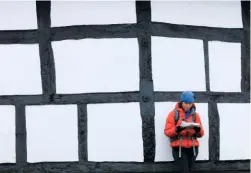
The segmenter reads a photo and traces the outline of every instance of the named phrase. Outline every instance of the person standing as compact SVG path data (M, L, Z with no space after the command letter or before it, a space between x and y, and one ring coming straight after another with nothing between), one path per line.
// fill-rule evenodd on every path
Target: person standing
M181 173L189 173L191 170L197 157L199 150L199 142L197 138L200 138L204 136L204 131L202 123L200 116L196 111L196 107L194 102L195 98L193 92L189 91L184 91L181 95L180 101L177 102L174 109L168 115L166 119L165 127L164 132L165 135L170 138L170 145L172 148L172 154L176 165L180 172ZM182 122L190 122L197 123L200 125L187 128L182 126Z

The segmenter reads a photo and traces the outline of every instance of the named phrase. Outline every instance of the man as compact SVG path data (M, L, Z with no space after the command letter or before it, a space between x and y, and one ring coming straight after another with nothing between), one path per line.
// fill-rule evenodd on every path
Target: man
M204 131L201 120L199 114L195 112L196 108L194 101L194 94L190 91L184 91L181 95L181 99L176 104L174 110L169 113L167 117L164 131L165 135L170 138L170 145L172 148L172 154L176 165L180 172L181 173L189 173L196 159L198 154L199 142L200 141L196 140L204 135ZM193 126L187 127L183 126L184 122L189 122L198 123L197 126Z

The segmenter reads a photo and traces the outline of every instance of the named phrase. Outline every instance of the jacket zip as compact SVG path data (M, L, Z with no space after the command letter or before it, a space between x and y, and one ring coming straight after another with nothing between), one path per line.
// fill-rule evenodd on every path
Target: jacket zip
M186 140L186 146L188 149L188 142ZM189 133L188 134L188 129L186 129L187 133L187 137ZM188 116L185 120L186 120L187 123L187 120Z

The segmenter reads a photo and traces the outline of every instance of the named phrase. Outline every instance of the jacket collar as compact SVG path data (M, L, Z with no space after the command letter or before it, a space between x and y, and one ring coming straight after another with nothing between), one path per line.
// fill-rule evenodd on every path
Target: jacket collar
M182 107L182 102L180 101L176 103L175 108L180 112L181 112L185 113L184 109ZM195 112L196 111L196 107L194 103L193 104L190 110L191 110L191 114Z

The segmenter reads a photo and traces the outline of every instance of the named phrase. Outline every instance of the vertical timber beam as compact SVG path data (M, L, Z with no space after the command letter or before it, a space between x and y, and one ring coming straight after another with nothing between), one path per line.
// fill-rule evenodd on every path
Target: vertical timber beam
M138 30L137 34L139 49L139 57L140 79L140 109L142 120L142 131L144 151L144 162L154 162L155 156L155 124L154 119L155 113L154 102L153 95L154 97L152 74L152 68L151 45L151 1L136 1L136 5L137 23Z

